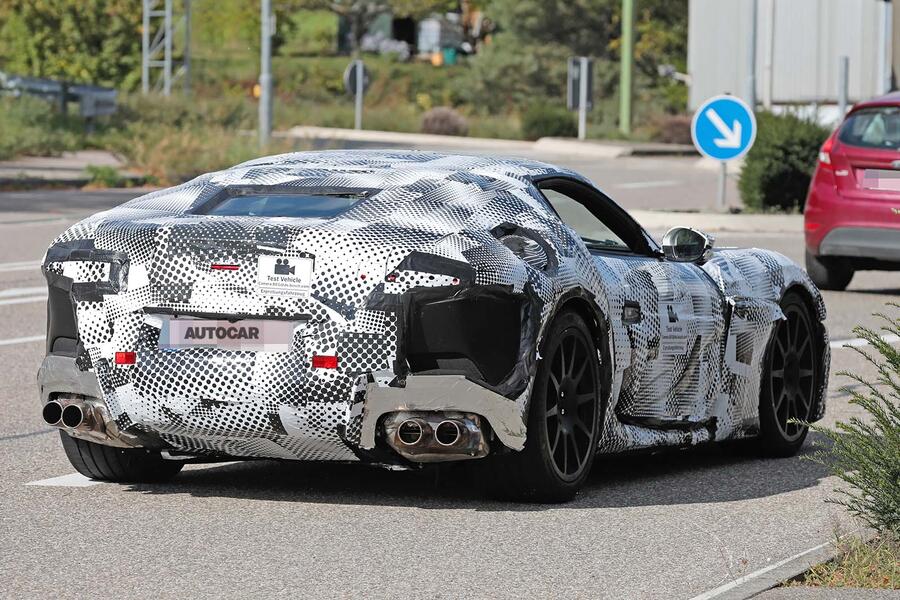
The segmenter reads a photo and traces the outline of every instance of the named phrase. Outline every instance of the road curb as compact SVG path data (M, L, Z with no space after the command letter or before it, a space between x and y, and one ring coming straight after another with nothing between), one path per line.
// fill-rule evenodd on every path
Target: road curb
M695 596L690 600L745 600L767 591L784 582L800 576L813 566L833 559L839 554L832 541L828 541L749 574ZM874 538L874 532L862 530L853 534L858 536L866 542Z
M437 146L476 150L495 149L504 152L545 152L549 154L568 154L598 158L615 158L627 156L699 156L693 146L678 144L583 141L566 138L545 137L534 141L500 139L371 130L360 130L312 126L296 126L285 131L272 133L274 137L284 137L321 140L349 141L362 143Z

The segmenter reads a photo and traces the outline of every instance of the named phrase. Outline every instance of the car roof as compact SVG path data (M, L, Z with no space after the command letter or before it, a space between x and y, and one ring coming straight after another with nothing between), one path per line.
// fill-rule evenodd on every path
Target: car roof
M337 173L364 172L383 177L398 172L397 180L405 180L405 186L418 175L424 178L435 175L446 177L455 173L480 176L500 180L562 176L575 178L587 182L584 177L572 171L547 163L523 158L457 154L415 150L371 149L338 150L296 152L262 157L239 164L224 171L229 172L262 169L285 172L312 170Z
M851 112L864 108L883 106L900 106L900 91L895 91L888 94L867 100L862 101L854 105Z

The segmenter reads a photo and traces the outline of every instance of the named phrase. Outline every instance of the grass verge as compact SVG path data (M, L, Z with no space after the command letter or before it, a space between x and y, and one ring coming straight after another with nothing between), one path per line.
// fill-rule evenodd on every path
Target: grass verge
M845 588L900 589L900 540L890 536L882 536L867 542L857 537L844 538L834 542L839 554L831 561L814 566L800 578L787 584L791 586L803 586Z

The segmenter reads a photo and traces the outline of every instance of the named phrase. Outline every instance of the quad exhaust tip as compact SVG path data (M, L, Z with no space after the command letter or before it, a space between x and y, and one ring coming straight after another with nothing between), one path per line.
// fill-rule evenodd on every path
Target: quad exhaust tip
M445 420L438 425L434 433L435 441L442 446L453 446L460 440L462 433L460 426L456 421L450 420Z
M46 423L52 426L59 426L62 419L63 407L59 402L52 400L45 404L42 410L42 417L45 422Z
M400 424L397 431L397 437L402 444L409 446L413 446L421 442L424 436L424 430L423 423L417 419L408 419Z
M78 427L84 423L85 419L85 414L81 406L73 403L68 405L62 410L61 421L64 426L73 429Z

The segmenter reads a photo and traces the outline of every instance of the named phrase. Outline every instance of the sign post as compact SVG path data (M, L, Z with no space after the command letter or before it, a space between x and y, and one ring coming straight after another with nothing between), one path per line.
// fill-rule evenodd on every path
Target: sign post
M754 113L748 104L736 97L728 95L720 95L707 99L695 112L692 120L691 129L692 138L695 146L702 155L720 162L717 201L717 209L724 211L726 207L726 182L728 161L738 159L744 156L752 146L756 136L757 125Z
M362 129L362 120L363 100L364 92L368 88L370 81L369 74L362 60L356 59L349 64L344 73L344 83L347 93L354 96L355 104L354 128L358 130Z
M572 110L578 110L578 139L583 140L586 136L586 112L592 109L592 78L592 59L583 56L569 58L567 73L567 109Z

